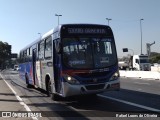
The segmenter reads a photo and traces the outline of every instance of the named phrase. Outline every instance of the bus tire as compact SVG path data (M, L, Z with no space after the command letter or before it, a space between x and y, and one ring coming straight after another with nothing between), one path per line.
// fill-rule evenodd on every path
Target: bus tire
M99 98L97 96L97 94L91 94L87 96L90 98L95 99Z
M54 93L52 93L52 98L51 96L52 100L56 101L59 101L60 100L60 96Z
M50 97L51 95L51 83L49 79L46 83L46 88L47 96Z
M27 74L25 75L26 83L26 87L29 88L30 88L29 79Z

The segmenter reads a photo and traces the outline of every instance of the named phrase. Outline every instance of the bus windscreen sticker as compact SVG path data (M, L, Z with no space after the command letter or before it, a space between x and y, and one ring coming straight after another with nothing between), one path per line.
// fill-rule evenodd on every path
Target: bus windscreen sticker
M109 63L109 58L107 57L101 57L101 61L99 62L104 63Z
M72 65L77 65L77 64L81 65L85 64L85 60L78 60L74 61L69 61L69 63L72 67Z

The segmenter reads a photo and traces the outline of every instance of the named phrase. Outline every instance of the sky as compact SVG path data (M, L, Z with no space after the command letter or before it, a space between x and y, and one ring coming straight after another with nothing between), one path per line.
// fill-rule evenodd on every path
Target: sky
M155 40L155 44L151 46L151 52L160 52L160 0L0 0L0 41L7 42L12 46L12 53L17 53L26 46L36 40L40 35L39 33L44 34L58 25L58 18L54 15L57 14L63 15L59 19L59 24L74 23L86 23L101 24L108 25L106 18L110 18L109 25L113 31L117 49L118 57L126 56L128 54L132 54L132 50L136 54L140 54L141 50L141 38L140 23L140 19L145 19L142 21L142 44L143 54L146 54L146 43L153 43ZM131 49L127 53L123 53L122 48L126 48Z

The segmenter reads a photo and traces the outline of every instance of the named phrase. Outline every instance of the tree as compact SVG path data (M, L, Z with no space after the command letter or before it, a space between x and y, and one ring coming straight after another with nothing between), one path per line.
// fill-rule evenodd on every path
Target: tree
M6 42L4 42L0 41L0 68L4 69L7 62L8 61L9 62L11 55L11 45L10 45Z
M150 59L151 63L160 63L160 53L152 52L151 51Z

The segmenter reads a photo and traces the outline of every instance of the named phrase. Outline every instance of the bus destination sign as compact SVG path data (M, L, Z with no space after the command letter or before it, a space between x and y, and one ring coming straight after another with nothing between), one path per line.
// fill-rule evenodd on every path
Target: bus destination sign
M102 28L68 28L68 33L71 34L106 34L107 33L106 29Z

